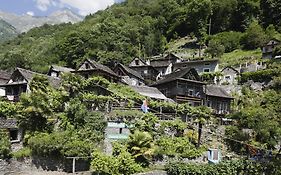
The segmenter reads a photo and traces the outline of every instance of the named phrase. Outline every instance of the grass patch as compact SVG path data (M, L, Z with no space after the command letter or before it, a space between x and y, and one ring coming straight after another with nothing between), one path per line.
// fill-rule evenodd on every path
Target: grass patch
M242 63L244 63L248 61L252 61L261 59L262 56L261 49L251 50L243 50L237 49L239 50L235 50L232 52L223 54L221 58L219 58L221 66L223 67L228 66L238 66Z
M20 159L28 157L30 157L31 153L31 149L27 147L25 147L17 151L12 153L12 157L17 158L15 159Z

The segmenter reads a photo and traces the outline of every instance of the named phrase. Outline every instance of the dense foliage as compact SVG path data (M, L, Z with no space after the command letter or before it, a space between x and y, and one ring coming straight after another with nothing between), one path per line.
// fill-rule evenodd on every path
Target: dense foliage
M8 136L6 132L0 130L0 159L5 159L10 157L11 151L11 144Z
M257 22L251 23L258 19L258 22L263 25L264 29L270 26L280 32L280 20L278 17L280 8L280 4L278 0L267 1L249 0L189 0L185 1L179 0L128 0L122 3L114 5L106 10L87 16L84 21L77 24L45 25L41 27L33 29L26 33L20 35L15 39L0 45L0 59L1 63L0 68L5 69L12 69L17 66L23 67L42 72L46 72L49 64L57 64L66 65L74 68L78 66L81 61L86 58L92 57L103 63L112 64L115 62L120 62L127 63L135 57L140 57L145 58L165 52L167 42L189 35L197 37L200 45L204 44L206 39L207 34L214 34L214 39L210 39L209 46L212 48L210 52L212 56L220 56L224 51L229 52L240 47L237 41L242 37L242 47L248 49L256 48L264 42L265 36L264 31ZM241 36L240 32L247 31ZM268 34L272 35L272 31Z
M264 174L267 175L279 175L281 170L279 164L280 164L280 160L275 160L271 162L257 162L244 160L240 160L238 161L228 161L217 164L206 164L202 165L198 164L174 163L170 163L166 168L168 175L238 175L236 174L243 175L249 175L247 174L256 175Z

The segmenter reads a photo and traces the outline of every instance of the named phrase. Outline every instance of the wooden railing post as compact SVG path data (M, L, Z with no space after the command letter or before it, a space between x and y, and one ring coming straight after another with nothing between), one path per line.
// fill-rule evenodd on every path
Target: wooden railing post
M73 159L73 164L72 169L72 173L75 173L75 163L76 159L74 157Z

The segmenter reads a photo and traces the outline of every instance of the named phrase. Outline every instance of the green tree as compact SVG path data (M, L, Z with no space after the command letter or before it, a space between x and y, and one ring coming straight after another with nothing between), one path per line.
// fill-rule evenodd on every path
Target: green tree
M281 23L280 17L281 3L279 0L260 0L260 4L261 12L262 22L265 27L270 26L268 25L272 24L276 27L280 27Z
M207 122L205 121L208 120L212 115L212 110L209 108L205 106L198 106L200 107L196 107L192 108L192 111L190 112L190 116L194 118L196 123L198 123L198 138L197 147L199 147L201 143L201 137L203 129L203 125Z
M134 133L129 136L128 145L128 150L132 155L138 163L142 164L142 166L147 166L149 165L149 161L154 153L155 149L155 146L153 142L153 137L147 132L143 132L136 130Z
M260 47L265 43L266 37L265 33L263 29L258 23L259 22L255 21L251 23L249 27L246 31L244 35L243 35L241 39L241 43L245 49L255 49Z
M0 130L0 159L5 159L10 157L11 149L11 144L8 136L7 133L4 132Z
M223 54L225 50L225 47L217 40L211 39L213 40L210 40L208 44L208 49L207 47L206 52L212 56L212 58L217 57L221 57Z

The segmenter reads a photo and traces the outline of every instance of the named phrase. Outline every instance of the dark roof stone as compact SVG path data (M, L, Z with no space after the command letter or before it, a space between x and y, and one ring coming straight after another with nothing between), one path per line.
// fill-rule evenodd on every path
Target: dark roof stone
M142 80L144 80L144 79L141 75L141 74L130 68L120 63L119 62L117 66L119 66L129 74L130 74Z
M207 85L206 88L206 95L209 96L221 97L226 98L233 99L233 96L232 98L230 94L229 94L221 87L213 85Z
M18 128L17 125L17 120L15 119L8 119L0 117L0 129L7 129L14 128Z
M87 59L87 60L91 65L97 69L104 71L114 76L119 77L119 76L108 67L97 62L93 60Z
M171 74L166 75L164 78L158 81L154 84L152 84L152 86L155 85L161 84L173 81L177 79L183 79L182 77L188 73L189 72L190 72L195 75L196 80L186 79L184 80L195 82L204 84L204 83L200 81L200 79L199 75L198 75L196 70L193 68L183 68L185 69L181 69L171 73Z
M28 70L20 68L16 68L16 71L17 69L24 78L25 78L28 83L30 83L32 81L33 77L37 75L40 76L46 77L50 83L50 85L51 85L56 88L59 87L59 86L61 82L61 80L59 78L45 75L43 74L38 73Z
M53 71L60 72L70 72L74 71L74 69L60 66L54 65L52 65L50 69L52 68Z

